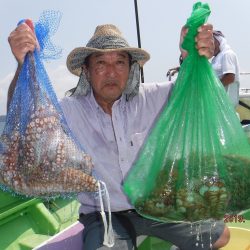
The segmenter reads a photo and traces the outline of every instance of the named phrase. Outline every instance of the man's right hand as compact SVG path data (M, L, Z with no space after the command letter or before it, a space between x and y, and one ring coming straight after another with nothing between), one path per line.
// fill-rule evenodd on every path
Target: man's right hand
M39 48L39 45L33 30L33 25L31 20L27 19L26 22L23 23L17 26L10 34L8 38L8 41L10 45L12 52L16 59L20 67L21 64L22 65L26 54L29 52L34 52L35 48Z

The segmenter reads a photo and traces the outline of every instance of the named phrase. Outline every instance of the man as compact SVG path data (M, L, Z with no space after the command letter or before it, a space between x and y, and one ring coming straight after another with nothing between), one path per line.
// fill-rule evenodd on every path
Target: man
M239 104L239 65L238 61L237 56L235 53L228 44L227 41L221 31L214 31L213 33L215 46L214 55L212 59L212 66L214 69L217 75L221 81L232 102L235 107Z
M80 77L77 87L69 92L69 96L62 99L61 105L69 126L80 142L92 157L95 164L96 177L105 183L109 192L115 241L113 249L121 250L132 249L136 242L136 236L143 235L151 235L171 242L181 249L191 250L196 249L210 249L212 244L215 249L225 246L229 239L229 231L222 222L204 222L199 228L199 232L202 236L202 242L197 241L197 232L191 230L189 223L161 223L144 218L138 215L122 190L122 184L139 150L155 119L163 107L168 101L173 86L172 82L164 83L140 84L139 77L139 66L143 66L149 58L149 54L142 49L130 47L116 26L108 24L98 26L94 34L85 47L76 48L68 55L67 66L70 72ZM108 249L102 244L105 240L103 223L100 214L96 212L101 210L98 199L92 194L83 193L78 196L81 203L79 220L84 224L83 241L85 250ZM32 51L38 46L35 36L26 24L22 24L10 34L9 41L12 51L18 62L18 69L9 89L9 98L11 98L18 74L27 51ZM197 48L200 54L210 58L213 53L214 48L211 25L205 25L200 28L197 38ZM183 28L181 40L186 32Z

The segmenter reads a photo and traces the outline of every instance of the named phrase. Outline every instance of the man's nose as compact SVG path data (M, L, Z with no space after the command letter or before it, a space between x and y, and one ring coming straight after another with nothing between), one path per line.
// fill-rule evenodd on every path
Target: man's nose
M106 74L110 76L115 76L116 74L116 69L114 64L107 64L106 67Z

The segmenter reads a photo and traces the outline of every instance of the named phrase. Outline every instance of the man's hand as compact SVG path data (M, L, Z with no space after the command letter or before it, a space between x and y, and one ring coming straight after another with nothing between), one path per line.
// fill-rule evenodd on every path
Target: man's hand
M33 25L31 20L26 20L26 23L23 23L17 26L10 34L8 38L8 41L10 45L12 52L16 59L19 65L22 65L23 62L26 54L29 52L34 52L35 48L39 48L39 45L33 30Z
M210 24L205 24L201 26L200 26L198 30L198 33L195 39L196 43L196 47L198 51L199 54L202 55L207 56L205 57L210 58L213 56L215 47L214 43L213 32L213 26ZM184 38L188 31L188 29L184 26L181 31L180 41L179 45L182 57L183 57L183 60L187 55L187 51L181 48L181 45L184 39Z
M196 41L196 47L200 55L203 55L207 57L207 58L211 58L214 54L215 44L214 46L213 30L213 26L210 24L204 24L203 26L199 27L198 32L198 33L195 39Z

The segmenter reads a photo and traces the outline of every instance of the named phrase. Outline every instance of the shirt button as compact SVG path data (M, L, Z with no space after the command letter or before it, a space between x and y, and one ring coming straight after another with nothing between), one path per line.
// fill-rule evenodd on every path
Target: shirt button
M122 163L124 160L124 158L121 158Z

